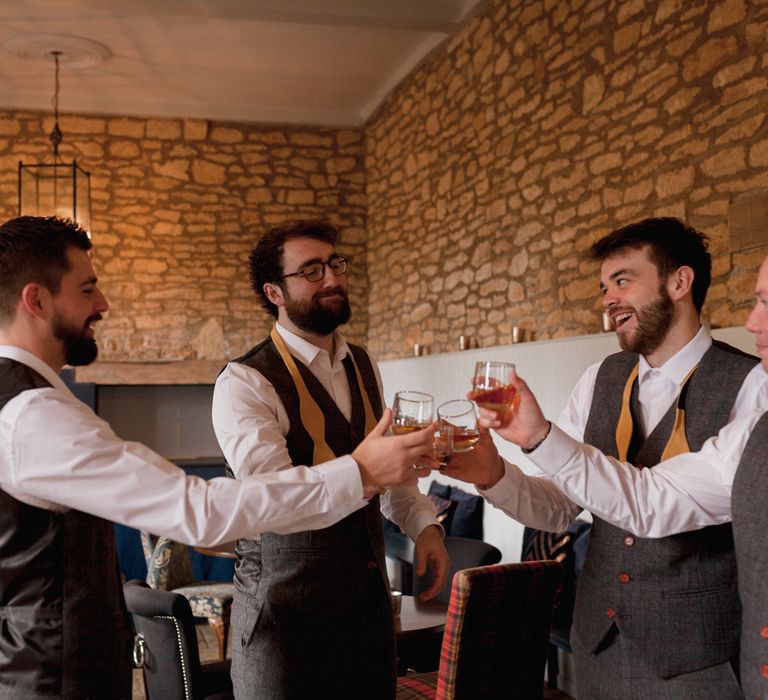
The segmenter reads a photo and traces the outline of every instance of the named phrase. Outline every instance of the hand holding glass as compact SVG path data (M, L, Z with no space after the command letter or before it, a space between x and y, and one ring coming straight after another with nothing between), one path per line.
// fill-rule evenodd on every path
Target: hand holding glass
M515 369L515 364L491 361L476 362L474 375L472 380L473 388L469 396L479 407L503 413L507 408L515 409L520 401L516 390L510 383L511 374Z
M437 411L440 428L451 427L453 434L453 452L464 452L470 450L479 438L479 432L477 426L477 417L474 405L470 400L452 400L441 404Z

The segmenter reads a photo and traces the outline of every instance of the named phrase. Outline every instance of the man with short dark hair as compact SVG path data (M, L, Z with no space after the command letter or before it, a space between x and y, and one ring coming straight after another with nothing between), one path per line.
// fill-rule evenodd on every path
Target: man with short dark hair
M93 329L109 305L99 289L89 254L92 242L78 225L53 218L18 217L0 227L0 698L126 698L131 696L130 642L110 520L186 543L213 546L267 530L286 532L328 526L383 488L412 479L412 463L431 450L431 432L386 438L387 418L359 446L348 464L327 464L311 469L259 475L238 482L224 478L207 481L191 476L142 445L120 440L106 424L72 394L57 374L65 363L80 365L92 362L98 352ZM301 513L283 506L302 500Z
M750 698L768 698L768 590L765 583L768 576L768 559L765 555L768 514L765 505L768 494L768 413L759 410L731 422L705 443L700 452L679 454L649 469L639 470L604 455L594 447L577 443L545 419L531 391L517 376L513 381L522 399L514 415L500 417L483 412L481 422L497 431L503 437L528 450L532 461L548 473L555 484L577 502L603 519L642 537L662 537L732 521L738 571L738 587L743 610L740 671L744 696ZM768 256L761 265L756 286L756 303L744 326L754 336L764 375L768 376Z
M396 667L393 613L386 571L380 510L415 540L416 570L422 575L429 564L436 576L433 586L421 596L431 598L443 588L448 562L432 503L413 486L394 487L329 528L290 535L263 533L260 539L239 541L232 620L233 640L232 680L238 697L265 700L296 700L313 697L390 699L394 697ZM277 322L269 336L242 357L228 364L217 380L213 405L214 430L229 464L237 479L262 470L286 470L334 458L342 463L383 412L381 382L376 365L364 349L348 343L336 329L350 318L346 274L350 259L336 251L337 229L325 221L288 221L264 234L250 255L253 290ZM414 474L426 475L433 461L415 461ZM290 504L300 513L302 502Z
M592 257L601 262L600 288L623 351L586 370L556 424L565 432L643 470L681 451L695 450L733 418L768 404L768 383L755 358L712 340L698 316L712 275L706 237L674 218L649 219L620 229L593 244ZM641 539L595 516L586 561L579 580L571 637L579 696L591 698L740 698L737 679L739 602L736 589L734 552L730 525L721 525L663 539ZM518 468L501 460L486 432L471 455L454 455L446 474L481 485L488 500L527 526L554 531L563 530L580 511L548 478L526 477Z

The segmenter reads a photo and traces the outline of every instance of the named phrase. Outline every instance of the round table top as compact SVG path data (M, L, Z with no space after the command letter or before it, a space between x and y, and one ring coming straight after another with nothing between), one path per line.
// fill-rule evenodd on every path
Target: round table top
M447 615L448 604L434 600L423 602L412 596L402 594L401 613L395 619L395 629L397 638L401 639L426 634L442 634L444 629Z
M217 549L201 547L197 546L193 547L195 551L203 555L221 558L229 558L234 559L238 557L234 549L234 542L229 545L223 545L223 548Z

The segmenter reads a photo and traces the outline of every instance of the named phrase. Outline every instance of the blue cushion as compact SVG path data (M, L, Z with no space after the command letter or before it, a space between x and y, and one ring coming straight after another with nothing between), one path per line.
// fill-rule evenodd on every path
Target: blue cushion
M433 481L430 485L428 494L452 501L456 504L450 519L449 525L446 529L446 535L454 537L465 537L483 540L483 497L467 493L460 488Z

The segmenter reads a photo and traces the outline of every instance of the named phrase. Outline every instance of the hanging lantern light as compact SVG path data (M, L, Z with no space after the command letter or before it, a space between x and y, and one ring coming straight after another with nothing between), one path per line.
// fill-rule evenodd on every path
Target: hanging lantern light
M80 167L74 159L71 163L61 162L59 154L59 147L63 137L59 124L58 102L60 89L59 72L59 61L62 51L50 51L55 63L55 88L53 100L54 117L55 123L49 137L53 147L53 162L44 164L26 164L20 161L18 174L19 186L19 215L48 216L57 216L75 221L87 231L91 229L91 207L90 174Z

